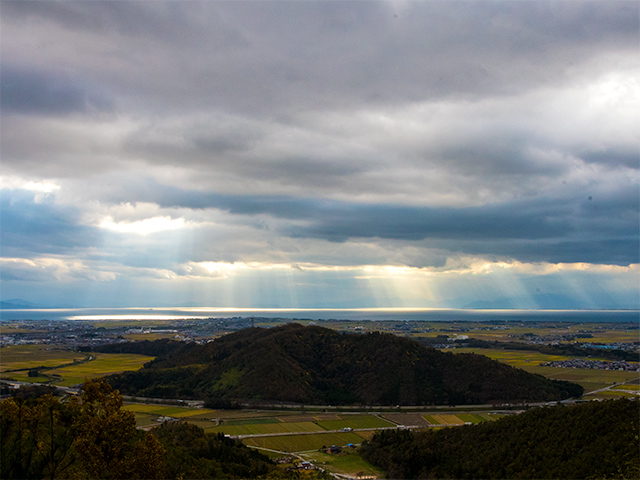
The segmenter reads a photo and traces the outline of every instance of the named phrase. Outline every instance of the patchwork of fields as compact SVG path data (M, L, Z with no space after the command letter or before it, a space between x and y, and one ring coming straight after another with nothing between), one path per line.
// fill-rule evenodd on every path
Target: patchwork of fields
M84 382L85 378L94 378L121 372L126 371L138 370L146 363L154 359L154 357L132 354L94 354L93 359L88 362L45 371L46 374L58 376L63 379L55 384L63 386L69 386L79 384Z
M410 427L448 426L457 426L469 423L478 423L494 420L502 416L488 412L476 413L357 413L290 415L266 411L237 411L236 418L228 411L143 404L130 404L123 408L135 413L140 426L157 424L159 416L168 416L187 421L201 427L208 433L220 433L241 438L244 443L251 446L287 452L301 452L317 449L324 445L345 445L349 443L358 444L371 435L377 429Z
M147 428L158 424L160 417L173 417L199 426L209 433L220 433L240 438L244 444L280 455L285 452L295 454L337 473L352 474L359 472L378 476L382 473L362 460L355 449L347 449L339 455L330 455L320 451L323 446L358 444L373 435L376 429L412 427L423 428L474 424L499 419L502 415L486 411L462 412L458 410L406 411L391 408L389 412L371 413L335 413L303 411L216 410L165 405L136 403L125 405L124 409L135 414L137 427ZM130 354L85 354L49 345L13 345L0 348L0 376L26 382L50 382L55 385L68 386L82 383L87 378L93 378L129 370L137 370L154 357ZM571 358L557 355L548 355L526 350L455 349L454 353L474 352L545 377L576 382L584 387L587 399L639 395L638 372L610 371L586 369L543 367L541 363L557 360L567 360ZM607 339L629 339L629 332L612 332ZM42 375L29 377L27 371L37 369ZM506 333L492 331L481 334L489 337Z
M0 367L0 372L6 372L7 370L36 368L41 366L50 367L73 362L75 360L81 360L85 358L85 354L72 351L68 349L49 345L32 344L28 345L4 346L0 351L1 358Z
M155 357L133 354L123 354L81 353L49 345L16 345L3 347L1 351L0 376L4 379L35 383L46 382L61 386L70 386L83 383L86 378L94 378L120 372L140 369L144 365ZM27 372L31 369L37 369L42 374L36 377L29 377Z
M214 410L146 404L129 404L124 409L134 412L139 426L157 425L159 416L171 416L199 426L208 433L220 433L238 437L247 446L259 449L273 457L291 454L332 472L345 475L354 476L359 473L381 477L383 472L365 461L359 456L357 446L374 434L376 429L409 427L438 428L445 426L455 427L469 423L479 423L498 419L503 415L486 412L421 412L403 413L391 412L369 413L283 412L248 410ZM342 447L342 453L328 454L322 448L336 445ZM350 431L341 431L348 428L354 429Z
M454 350L454 353L477 353L529 372L539 374L552 379L571 381L580 385L585 389L585 393L600 389L619 383L623 383L640 377L637 372L589 369L546 367L539 364L554 361L568 360L574 357L556 355L549 355L532 351L516 350L460 348Z

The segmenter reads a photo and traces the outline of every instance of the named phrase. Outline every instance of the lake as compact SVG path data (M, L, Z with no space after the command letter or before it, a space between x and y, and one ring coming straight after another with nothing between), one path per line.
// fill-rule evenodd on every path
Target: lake
M447 309L383 308L345 309L294 309L272 308L268 309L254 308L243 309L237 308L175 307L177 308L88 308L66 309L10 309L0 310L0 320L128 320L136 319L147 320L157 319L165 320L210 318L251 317L323 320L333 319L381 321L385 320L398 321L537 321L596 322L640 322L640 310L527 310Z

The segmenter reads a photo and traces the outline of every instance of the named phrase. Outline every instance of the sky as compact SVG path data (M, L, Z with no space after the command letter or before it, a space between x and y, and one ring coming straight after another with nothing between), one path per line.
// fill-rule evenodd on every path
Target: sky
M40 306L69 307L177 306L331 308L387 307L640 308L640 159L640 3L636 1L152 1L5 1L0 2L0 194L0 283L2 300L21 299Z

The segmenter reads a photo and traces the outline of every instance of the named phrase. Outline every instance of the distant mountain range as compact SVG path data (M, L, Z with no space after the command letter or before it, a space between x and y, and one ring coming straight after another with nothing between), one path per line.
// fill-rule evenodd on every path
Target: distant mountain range
M124 394L151 397L178 398L199 398L222 405L226 402L284 402L310 404L343 405L357 404L377 405L483 404L497 402L544 401L559 400L582 394L582 387L566 382L553 381L492 360L482 355L445 353L422 345L410 339L382 333L350 334L315 326L304 327L298 324L290 324L270 329L251 328L227 335L205 345L164 341L119 344L102 347L101 351L158 355L141 370L111 377L109 381Z
M37 305L22 299L12 299L4 301L0 301L0 309L27 309L42 308Z

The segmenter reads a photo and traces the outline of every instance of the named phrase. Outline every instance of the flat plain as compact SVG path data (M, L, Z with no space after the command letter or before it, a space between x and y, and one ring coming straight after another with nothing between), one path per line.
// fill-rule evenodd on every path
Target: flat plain
M436 425L458 426L468 423L479 423L500 418L502 413L478 410L468 411L439 407L428 410L408 410L385 408L377 413L368 408L363 412L345 413L327 408L327 412L308 410L265 411L251 410L216 410L155 404L129 403L123 408L135 414L137 426L147 428L159 424L159 417L169 417L195 424L209 433L221 433L234 436L246 436L241 441L247 445L277 456L283 452L294 453L336 473L351 475L361 472L380 476L381 472L364 462L354 450L347 448L339 455L331 455L318 451L322 446L358 444L373 434L373 429L413 426L432 429ZM154 357L128 354L84 354L53 345L4 345L0 350L0 375L27 382L52 382L63 387L80 383L86 379L128 370L136 370ZM586 395L586 399L631 396L639 392L640 375L636 372L546 367L539 364L557 360L568 360L574 357L549 355L527 350L465 349L446 350L455 353L474 352L516 367L551 378L571 381L581 384L587 393L615 386L608 390ZM527 334L550 335L574 333L585 327L573 325L549 326L511 325L507 327L480 325L449 325L437 322L423 323L410 333L392 331L398 325L369 322L335 322L334 328L338 330L364 332L377 330L390 331L412 337L430 337L462 334L486 340L511 341L515 337ZM590 342L637 341L637 330L611 329L589 326L594 332ZM131 338L150 340L171 334L129 334ZM40 377L29 377L27 370L44 368ZM123 324L115 322L104 322L99 325L107 328ZM148 325L167 326L166 323L153 322ZM141 323L129 322L133 326L140 327ZM632 384L618 385L625 382L636 382ZM335 431L352 428L353 431Z
M554 361L570 360L575 357L555 355L549 355L533 351L466 348L454 349L454 353L477 353L529 372L539 374L551 379L571 381L580 385L585 389L585 393L611 386L615 384L623 383L640 377L640 373L624 371L554 367L543 366L539 364ZM605 360L595 357L590 360Z
M86 378L94 378L120 372L140 369L143 365L155 357L133 354L82 353L50 345L19 345L3 346L0 350L0 378L25 382L40 383L49 383L61 386L70 386L83 383ZM37 369L42 375L35 377L29 377L27 371L31 369Z

